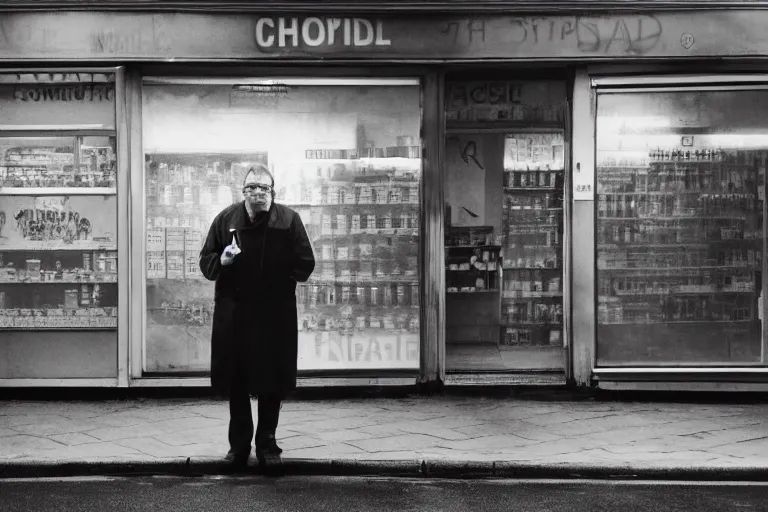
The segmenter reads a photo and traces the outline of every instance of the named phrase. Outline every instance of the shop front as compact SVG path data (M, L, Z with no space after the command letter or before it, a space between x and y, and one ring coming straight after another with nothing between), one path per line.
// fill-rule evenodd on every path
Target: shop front
M279 14L244 5L239 13L64 11L56 13L14 12L3 16L5 46L0 77L0 386L206 386L214 287L198 270L198 253L211 221L220 210L242 198L241 182L252 165L266 165L275 176L276 200L299 212L314 246L316 270L297 290L300 379L303 385L515 384L756 389L766 376L763 283L764 216L768 81L755 57L768 54L759 23L764 11L594 12L589 15L506 13L361 12L353 16L304 8ZM725 54L736 62L726 65L716 61Z

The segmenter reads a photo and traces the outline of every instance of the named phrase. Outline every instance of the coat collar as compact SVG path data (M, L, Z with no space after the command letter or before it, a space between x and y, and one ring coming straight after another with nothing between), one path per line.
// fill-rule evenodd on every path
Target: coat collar
M242 229L251 227L251 222L245 204L244 200L238 204L230 218L229 228ZM273 225L277 215L276 203L273 201L269 211L269 218L268 225Z

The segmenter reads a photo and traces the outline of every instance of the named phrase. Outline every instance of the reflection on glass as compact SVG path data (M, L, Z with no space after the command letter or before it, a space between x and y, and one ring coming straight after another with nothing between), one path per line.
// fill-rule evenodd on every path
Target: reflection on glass
M79 158L77 164L78 174L82 186L115 188L116 184L116 172L117 162L114 137L106 137L86 136L77 140L80 150Z
M285 177L289 181L279 189L277 200L295 208L303 218L316 255L316 269L308 282L300 285L297 292L298 297L301 356L307 359L299 365L306 368L417 367L419 331L418 246L420 151L411 135L397 137L393 146L379 148L373 146L347 151L308 151L297 172ZM418 126L417 112L412 121L413 134Z
M147 344L145 364L146 371L207 371L210 364L210 332L214 285L203 279L198 270L198 255L212 218L223 208L242 199L241 189L245 172L254 162L266 163L275 176L277 201L298 211L313 244L317 266L309 281L297 287L300 369L419 368L418 263L419 189L421 173L419 86L385 86L372 84L367 86L278 86L273 92L232 85L145 85L144 115L146 159L147 249Z
M598 360L600 364L739 364L762 362L763 204L768 143L753 132L764 129L763 117L768 108L768 95L754 90L737 93L723 91L600 95L598 106L597 231L598 303Z
M147 337L152 342L148 345L150 361L164 361L167 367L158 365L151 369L169 369L185 361L172 351L163 354L164 347L176 347L179 339L190 341L202 349L196 354L183 354L187 360L186 369L204 370L208 367L210 336L213 308L213 285L202 276L199 267L199 253L211 222L220 211L241 199L242 184L248 169L255 163L267 164L266 154L148 153L145 158L146 180L146 207Z
M0 153L2 157L0 164L0 188L27 188L31 187L54 188L88 188L99 187L114 188L116 183L115 137L81 137L40 137L28 138L10 137L0 138Z

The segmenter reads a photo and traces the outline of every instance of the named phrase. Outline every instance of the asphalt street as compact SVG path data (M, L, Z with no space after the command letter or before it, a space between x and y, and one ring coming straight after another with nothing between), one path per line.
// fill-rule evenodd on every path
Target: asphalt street
M194 512L201 511L420 511L549 511L553 512L648 511L768 511L768 484L741 482L719 484L688 482L533 480L446 480L327 477L295 477L273 478L253 476L191 477L107 477L56 479L0 480L0 510L10 512L25 511L91 512L109 510L124 512L149 510Z

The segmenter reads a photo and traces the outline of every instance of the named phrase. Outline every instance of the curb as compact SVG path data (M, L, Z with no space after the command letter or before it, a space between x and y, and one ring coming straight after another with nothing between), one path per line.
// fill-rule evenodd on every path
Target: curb
M196 477L218 475L247 474L269 476L354 476L414 478L455 479L557 479L568 480L587 479L610 480L717 481L768 481L768 467L742 466L721 467L705 466L652 466L558 463L547 464L504 461L499 462L436 460L367 460L345 459L284 459L281 465L264 469L251 465L245 470L236 473L220 458L188 458L169 460L106 461L102 460L58 461L38 460L0 461L0 478L57 478L91 476L131 477L157 475Z

